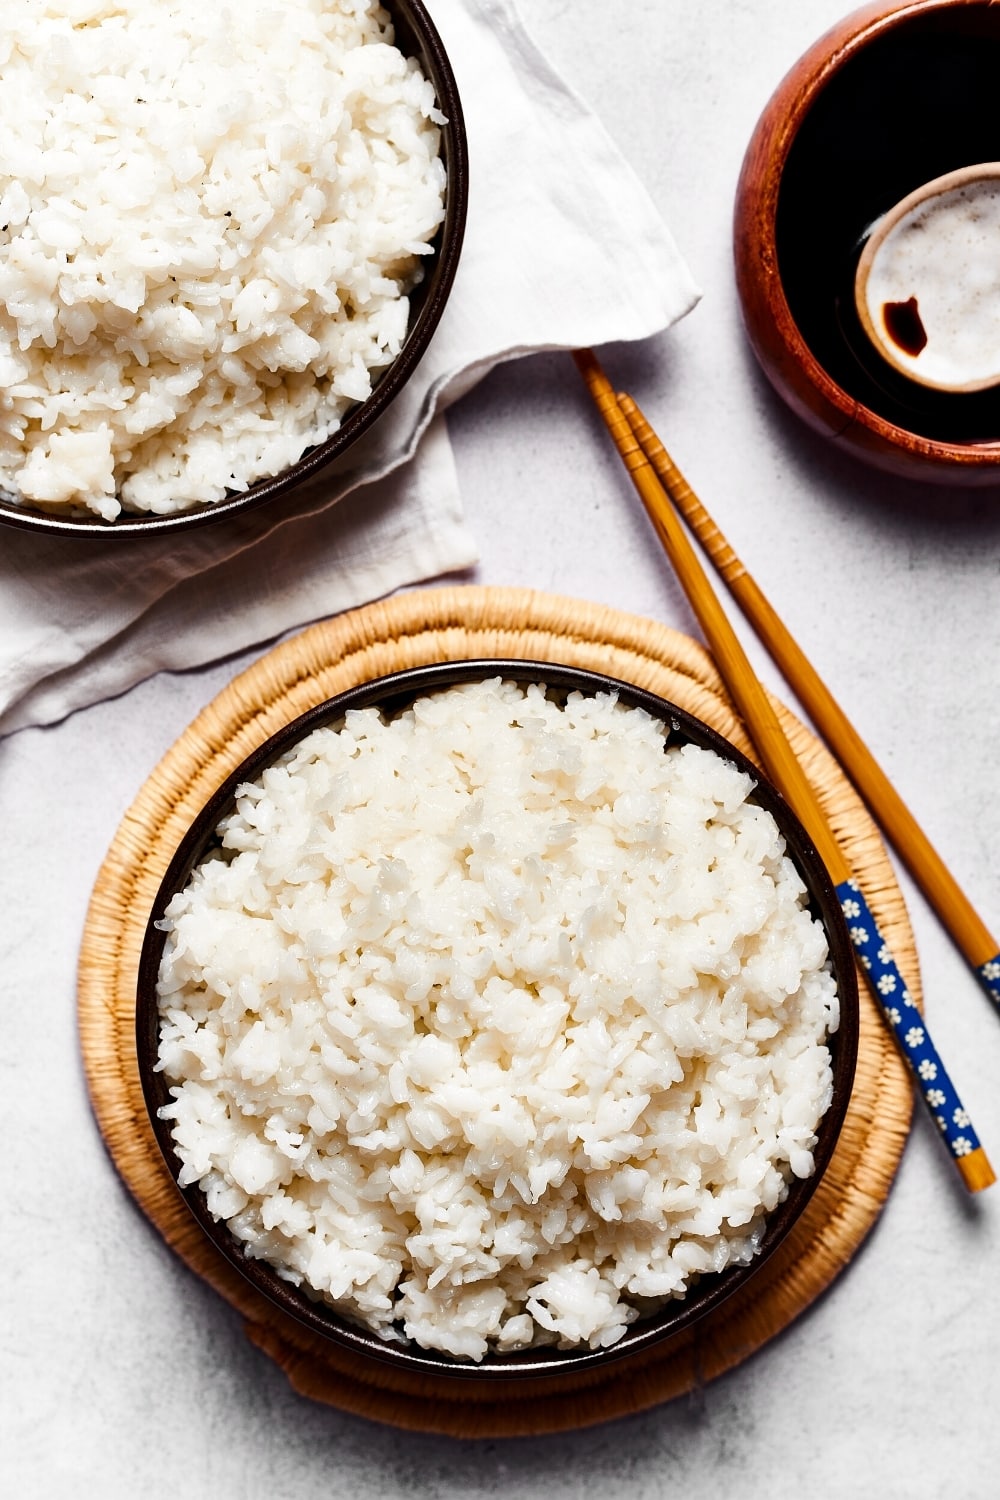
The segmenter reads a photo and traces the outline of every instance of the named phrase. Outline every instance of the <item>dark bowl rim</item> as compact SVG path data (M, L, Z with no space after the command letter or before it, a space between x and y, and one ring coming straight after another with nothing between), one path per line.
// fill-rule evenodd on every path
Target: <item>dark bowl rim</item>
M777 207L785 164L803 122L831 79L870 43L933 12L992 7L995 0L898 0L887 5L878 0L844 16L802 53L775 88L759 118L745 156L736 195L734 222L734 240L739 298L745 312L747 300L744 283L758 286L780 344L820 397L826 400L844 420L841 427L830 434L837 437L855 423L888 445L922 461L954 469L995 468L1000 457L1000 440L964 443L933 439L886 419L852 395L827 372L803 336L787 300L777 264ZM746 219L755 219L765 230L753 243L753 256L741 253L741 237ZM767 164L760 182L750 182L749 166L754 156L764 156ZM759 339L744 318L753 348L761 354Z
M469 158L467 132L455 74L442 40L422 0L380 0L396 23L412 29L415 45L403 49L407 56L418 56L434 86L436 103L448 122L440 127L446 174L445 216L432 257L425 263L423 280L410 293L420 298L419 310L408 329L397 358L376 376L371 394L348 412L337 431L286 469L220 501L169 514L123 512L112 522L93 516L70 517L22 506L0 494L0 525L50 536L115 538L145 536L159 537L237 517L302 485L341 456L381 417L409 380L427 350L444 311L458 268L468 216Z
M859 1041L858 985L852 946L832 881L796 815L760 770L727 739L691 713L649 691L604 674L548 662L503 658L477 658L400 670L357 685L307 710L269 737L229 774L194 817L166 869L146 923L137 977L135 1038L138 1071L148 1117L164 1162L178 1193L214 1248L265 1298L305 1327L346 1350L412 1372L458 1379L501 1380L564 1374L616 1361L672 1337L706 1315L749 1281L785 1240L823 1178L840 1135L852 1093ZM750 1263L705 1276L681 1299L633 1325L620 1342L606 1349L559 1350L547 1347L518 1354L486 1356L478 1365L411 1345L390 1344L295 1291L263 1262L247 1257L239 1244L210 1214L199 1186L177 1187L179 1165L170 1136L170 1124L158 1118L157 1110L169 1098L163 1075L154 1071L159 1032L155 987L165 935L154 927L172 893L181 887L211 842L219 820L233 804L236 788L279 758L313 730L339 720L348 709L380 705L388 712L398 712L423 693L498 676L524 684L542 682L553 691L614 692L623 703L645 709L686 741L713 750L754 778L753 799L774 814L826 933L840 1000L840 1025L828 1041L833 1057L833 1097L819 1127L813 1176L791 1181L788 1194L769 1217L758 1254Z

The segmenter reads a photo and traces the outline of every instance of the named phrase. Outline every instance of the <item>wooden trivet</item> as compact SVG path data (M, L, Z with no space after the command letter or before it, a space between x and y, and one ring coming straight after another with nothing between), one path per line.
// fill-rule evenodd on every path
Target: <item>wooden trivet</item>
M878 1216L895 1173L909 1127L912 1095L908 1075L866 989L862 985L859 1063L846 1123L829 1170L794 1232L751 1282L687 1331L607 1367L523 1382L470 1382L413 1374L337 1349L273 1308L215 1251L187 1210L162 1161L146 1115L134 1055L135 980L145 921L168 861L195 814L230 771L273 732L307 709L354 685L396 670L441 661L486 657L536 659L596 670L651 690L701 718L753 758L753 751L705 650L686 637L654 622L584 602L518 589L455 587L411 593L322 622L264 656L230 684L187 729L143 786L121 824L94 887L83 938L78 981L80 1036L93 1107L114 1163L143 1210L178 1254L242 1314L248 1337L282 1367L296 1391L342 1410L405 1428L472 1438L540 1434L581 1427L643 1410L680 1395L733 1367L781 1331L821 1293L850 1260ZM834 760L786 708L775 705L915 996L920 999L915 946L901 894L875 826Z

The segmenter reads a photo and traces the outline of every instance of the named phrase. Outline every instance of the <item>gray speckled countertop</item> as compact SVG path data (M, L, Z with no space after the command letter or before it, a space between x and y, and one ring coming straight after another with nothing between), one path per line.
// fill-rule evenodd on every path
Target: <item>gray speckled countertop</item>
M176 1261L121 1190L88 1110L73 1018L76 951L90 887L119 818L159 756L242 662L184 674L160 677L46 731L25 730L0 745L0 825L3 829L2 1089L5 1272L1 1280L4 1432L0 1471L6 1494L40 1500L71 1495L377 1500L398 1496L645 1500L767 1493L774 1500L835 1496L920 1500L947 1490L964 1500L995 1495L1000 1433L994 1410L1000 1326L1000 1188L968 1201L925 1116L919 1113L885 1212L861 1252L808 1314L740 1368L689 1398L624 1422L546 1440L460 1443L385 1429L299 1399L276 1368L245 1341L236 1315ZM759 111L788 65L847 8L835 0L522 0L526 21L548 53L601 116L660 206L704 292L704 301L675 331L640 348L607 351L609 369L639 396L693 482L993 927L1000 923L1000 836L995 749L1000 723L1000 495L926 490L869 473L804 430L772 396L742 339L730 265L730 207L743 150ZM483 561L466 581L525 584L607 602L695 632L686 606L594 425L569 358L543 355L499 370L449 414L462 488ZM1000 1021L922 900L905 881L934 1031L995 1160L1000 1161ZM783 691L774 672L748 641L766 682Z

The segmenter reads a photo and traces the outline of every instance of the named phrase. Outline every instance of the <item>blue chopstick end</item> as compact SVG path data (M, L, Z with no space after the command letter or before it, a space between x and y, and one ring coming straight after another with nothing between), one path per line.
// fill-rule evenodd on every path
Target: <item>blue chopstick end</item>
M961 1158L980 1148L980 1142L909 991L863 894L854 879L839 883L836 889L851 939L872 991L879 1004L903 1055L913 1072L916 1082L954 1157ZM1000 985L1000 959L982 968L997 969L994 983Z
M977 971L979 977L990 998L1000 1007L1000 953L980 966Z

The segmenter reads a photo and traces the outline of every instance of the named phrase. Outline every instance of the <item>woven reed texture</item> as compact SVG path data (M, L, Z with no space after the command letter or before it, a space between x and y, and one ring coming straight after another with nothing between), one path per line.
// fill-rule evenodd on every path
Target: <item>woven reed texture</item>
M112 1160L138 1203L173 1249L244 1317L247 1336L281 1366L297 1392L352 1413L404 1428L467 1437L516 1436L574 1429L647 1409L700 1386L741 1362L785 1328L836 1278L873 1226L890 1188L909 1129L912 1096L906 1068L863 985L858 1071L845 1126L827 1176L792 1234L749 1284L685 1333L607 1368L513 1384L418 1376L334 1348L273 1308L218 1255L189 1214L162 1161L146 1115L137 1070L134 1039L135 983L145 924L163 872L192 818L230 771L280 726L338 692L391 671L440 661L501 657L547 661L601 671L657 693L704 720L753 758L753 750L705 650L692 640L655 622L573 599L513 588L455 587L413 592L320 623L265 655L231 683L192 723L142 787L115 836L91 897L78 968L79 1032L92 1103ZM831 756L787 709L774 704L916 998L920 992L915 948L902 897L876 828Z

